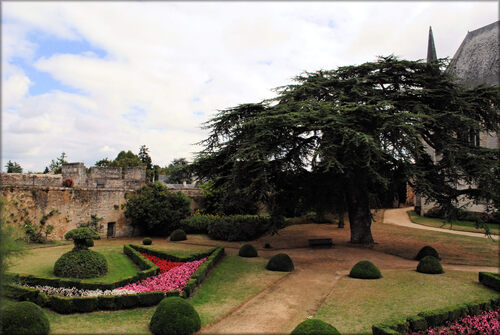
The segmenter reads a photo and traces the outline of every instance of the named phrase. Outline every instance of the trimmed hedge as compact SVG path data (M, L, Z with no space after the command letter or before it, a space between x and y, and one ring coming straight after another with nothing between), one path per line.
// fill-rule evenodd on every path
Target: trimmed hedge
M500 274L488 272L479 272L479 282L486 286L491 288L499 292L500 292Z
M424 246L424 247L420 249L415 258L416 260L420 260L427 256L432 256L438 259L439 260L441 259L438 252L432 247L430 246Z
M375 266L372 262L368 261L364 260L366 261L361 261L354 265L349 274L349 276L353 278L366 279L377 279L382 277L381 273L377 266Z
M258 255L258 253L254 246L250 244L244 244L239 250L239 256L242 257L257 257Z
M500 306L500 298L496 298L483 300L479 300L469 303L450 306L446 308L442 308L418 313L417 315L411 316L405 319L398 320L394 320L372 326L372 331L373 335L388 335L417 332L432 327L443 325L448 321L452 322L468 315L477 315L484 311L494 309Z
M213 215L208 215L194 215L187 218L181 220L180 223L181 228L187 233L194 234L207 234L209 225L220 217Z
M45 335L49 333L50 329L50 324L48 319L43 310L38 306L32 302L24 301L2 308L1 315L2 315L1 324L1 333L4 334L29 335Z
M201 321L199 315L192 305L183 299L176 297L168 297L161 301L155 311L151 319L149 328L153 334L158 335L191 334L201 329Z
M106 258L101 254L92 250L74 249L71 251L63 254L54 264L54 274L59 277L82 278L93 278L105 275L108 271L108 266Z
M421 259L417 267L417 272L429 274L440 274L444 272L442 267L438 259L432 256L425 256L425 257Z
M249 215L233 215L227 216L219 217L208 225L207 233L212 239L228 241L247 241L256 239L269 230L271 223L269 216Z
M305 321L304 321L297 325L295 329L289 335L340 335L340 332L334 327L330 324L318 319L310 319Z
M268 262L266 266L266 269L273 271L279 271L290 272L294 270L294 266L293 262L290 257L286 254L281 253L281 254L274 255Z
M181 229L175 229L170 235L170 241L178 241L187 240L187 237L185 231Z
M148 237L147 237L145 238L144 238L142 242L144 246L145 245L151 245L152 243L152 239Z

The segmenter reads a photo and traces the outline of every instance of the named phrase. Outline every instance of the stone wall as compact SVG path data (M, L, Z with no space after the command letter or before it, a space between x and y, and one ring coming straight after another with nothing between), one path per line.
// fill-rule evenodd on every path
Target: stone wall
M44 187L58 187L62 186L62 180L63 180L61 175L39 174L10 173L0 173L0 183L3 187L10 186L21 186Z

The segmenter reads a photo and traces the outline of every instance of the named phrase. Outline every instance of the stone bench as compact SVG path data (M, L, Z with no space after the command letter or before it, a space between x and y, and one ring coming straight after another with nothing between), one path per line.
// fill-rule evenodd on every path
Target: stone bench
M331 247L334 245L332 239L330 238L318 238L316 239L310 239L308 240L309 244L309 246L313 248L316 247Z

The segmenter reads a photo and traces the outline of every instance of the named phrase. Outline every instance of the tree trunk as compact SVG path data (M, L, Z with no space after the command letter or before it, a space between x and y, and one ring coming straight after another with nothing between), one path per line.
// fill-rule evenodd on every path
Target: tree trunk
M362 244L372 244L374 241L371 232L371 216L369 204L368 192L358 185L352 184L348 188L347 201L350 224L351 236L351 243Z

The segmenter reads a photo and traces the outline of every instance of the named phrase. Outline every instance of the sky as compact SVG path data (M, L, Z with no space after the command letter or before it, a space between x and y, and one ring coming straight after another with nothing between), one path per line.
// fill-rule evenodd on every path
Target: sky
M245 103L258 102L274 96L273 88L291 83L294 77L304 72L374 61L377 56L395 55L403 59L417 60L426 58L428 31L432 25L438 57L452 57L467 33L498 20L498 5L497 1L483 2L419 2L235 2L25 2L1 1L1 103L1 156L2 172L8 160L18 162L25 172L40 172L64 151L69 162L83 162L88 167L103 158L114 159L121 150L131 150L137 154L141 145L147 145L154 164L166 166L175 158L184 157L191 161L202 147L195 144L207 137L210 132L201 126L221 110Z

